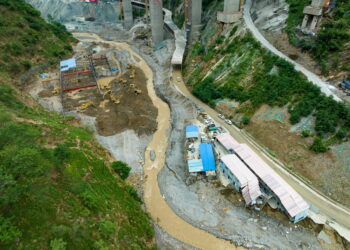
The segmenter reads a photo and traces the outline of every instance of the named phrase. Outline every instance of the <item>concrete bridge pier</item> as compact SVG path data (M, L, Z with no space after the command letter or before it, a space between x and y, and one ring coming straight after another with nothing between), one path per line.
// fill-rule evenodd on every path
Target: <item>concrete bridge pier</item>
M151 22L152 37L153 45L155 46L160 43L164 40L164 28L163 9L162 0L150 0L149 3Z
M133 25L133 11L132 7L131 0L123 0L122 2L124 17L124 26L126 30L129 30Z
M192 41L197 40L200 35L201 26L202 10L202 0L191 0L190 9L190 21L191 25L190 40Z
M222 12L218 12L217 19L219 22L228 23L234 23L238 21L242 16L241 7L242 6L244 1L240 0L225 0L224 5L224 11Z

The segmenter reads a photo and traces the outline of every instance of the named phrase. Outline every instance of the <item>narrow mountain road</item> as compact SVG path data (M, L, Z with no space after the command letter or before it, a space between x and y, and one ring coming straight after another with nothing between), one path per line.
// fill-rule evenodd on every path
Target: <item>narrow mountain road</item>
M173 83L181 93L201 106L206 112L209 115L215 120L215 122L226 128L229 132L238 142L247 144L270 166L290 185L309 203L318 208L321 214L325 215L331 223L333 228L337 230L339 234L346 238L348 240L350 240L350 210L332 200L305 184L301 179L289 172L284 168L282 163L275 158L273 158L259 145L254 141L252 137L243 130L238 129L234 126L229 126L218 117L218 112L202 102L191 94L182 80L182 75L180 70L173 70Z
M246 3L244 7L243 17L247 27L253 35L262 45L264 47L270 51L274 54L292 63L295 67L295 69L303 73L307 77L309 81L320 87L321 91L328 96L333 96L334 100L341 101L339 97L330 90L328 84L315 74L308 70L304 67L296 62L292 60L274 47L273 45L268 42L255 25L251 17L250 11L252 4L252 0L246 0Z
M168 144L167 132L170 127L170 111L169 106L156 95L153 83L153 73L151 69L144 59L138 54L132 50L128 44L102 40L98 35L91 33L74 33L74 36L81 41L108 44L118 50L127 50L133 59L136 57L140 59L139 61L133 60L135 66L140 68L147 77L147 87L149 95L154 105L158 109L157 126L157 130L154 134L152 140L147 147L145 154L144 173L144 199L147 211L155 222L167 233L178 240L199 249L218 250L245 249L239 248L225 240L217 238L211 234L195 227L185 221L173 212L164 199L160 191L157 178L158 174L165 164L166 151ZM154 151L156 156L153 162L151 159L150 151Z

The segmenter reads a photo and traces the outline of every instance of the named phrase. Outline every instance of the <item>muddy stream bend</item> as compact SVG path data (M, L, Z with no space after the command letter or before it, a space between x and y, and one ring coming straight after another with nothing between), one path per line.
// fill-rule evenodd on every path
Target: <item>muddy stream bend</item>
M122 49L128 51L133 58L140 58L140 61L134 61L135 65L142 69L147 78L147 87L149 95L154 105L158 109L157 124L157 129L151 141L147 147L145 154L144 173L145 178L144 187L144 201L148 212L156 223L167 233L178 240L197 248L202 249L215 250L238 249L232 244L225 240L217 238L205 231L198 229L185 221L174 213L163 198L158 185L157 177L159 172L165 164L165 157L168 144L167 131L170 127L170 110L167 104L156 95L153 83L153 73L150 67L142 57L131 49L129 45L125 43L121 43L110 41L106 41L102 39L97 35L92 33L74 33L74 36L83 42L99 42L108 44L117 50ZM156 154L156 158L153 162L150 158L150 152L153 150Z

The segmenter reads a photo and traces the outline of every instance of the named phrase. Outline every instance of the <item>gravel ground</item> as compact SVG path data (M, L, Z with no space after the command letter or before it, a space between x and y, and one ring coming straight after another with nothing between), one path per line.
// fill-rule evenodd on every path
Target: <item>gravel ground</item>
M169 65L166 60L167 51L171 50L168 42L168 49L163 49L157 52L152 56L148 51L141 47L134 46L134 49L139 51L156 73L155 84L157 93L162 98L170 105L172 113L172 129L169 133L169 147L167 151L167 156L166 165L158 176L158 180L161 191L170 206L177 214L188 222L197 227L205 230L221 238L233 241L237 245L241 245L249 248L282 249L321 249L315 234L307 229L301 228L291 224L288 226L283 225L279 220L268 217L264 213L247 210L246 208L234 205L225 198L214 184L204 180L196 182L190 186L186 185L186 177L184 154L184 127L192 122L196 115L196 111L195 107L191 101L179 94L169 80Z

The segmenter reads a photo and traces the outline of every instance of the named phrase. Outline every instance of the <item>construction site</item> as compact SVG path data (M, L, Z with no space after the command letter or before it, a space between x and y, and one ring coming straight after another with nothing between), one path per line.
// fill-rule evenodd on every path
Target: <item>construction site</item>
M113 50L106 44L99 44L99 46L95 45L89 45L77 49L76 57L66 60L60 62L58 72L52 72L41 75L40 83L42 90L37 94L42 98L49 98L55 96L59 98L63 113L77 112L89 116L96 118L96 126L98 134L102 136L110 136L122 132L127 129L133 129L139 134L145 134L149 135L155 132L156 126L155 119L157 115L157 111L153 106L147 90L147 78L141 69L135 66L128 61L121 63L115 58L119 56L118 51Z
M58 9L81 5L74 17L81 16L80 8L89 10L84 19L77 22L68 19L63 22L79 42L75 44L73 57L65 59L35 77L27 88L29 93L48 109L73 116L93 131L97 140L110 151L113 158L127 162L132 169L129 181L143 198L145 207L157 228L157 242L161 249L235 249L240 246L251 249L346 249L350 236L347 226L347 211L327 200L308 186L299 178L287 171L246 133L219 117L217 112L192 95L183 82L181 69L184 63L186 48L197 40L201 32L203 13L202 0L187 0L182 3L185 8L184 30L179 28L173 22L173 13L163 7L163 0L135 1L128 0L120 1L55 1L55 8L46 10L42 0L28 0L45 14L54 13ZM186 145L185 127L191 124L197 124L210 130L213 123L220 130L203 139L206 147L216 147L216 134L227 133L255 157L246 156L238 161L244 168L255 165L254 159L259 159L259 164L271 168L282 189L288 187L292 196L303 203L299 218L295 219L295 214L286 216L273 208L266 206L260 211L248 208L240 191L229 183L225 187L220 180L221 173L214 168L209 170L210 174L189 174L186 154L190 155L197 165L200 155L193 150L200 147L201 134L196 135L195 139ZM242 26L244 0L225 0L210 21L224 27L238 23ZM101 9L112 6L118 20L112 25L103 22ZM216 148L215 162L224 166L219 160L221 151ZM143 15L135 17L134 12L145 9ZM330 91L326 86L322 91L329 95ZM271 193L275 191L272 182L271 187ZM234 168L235 163L226 163ZM94 19L87 20L92 14ZM190 149L184 151L184 145Z

